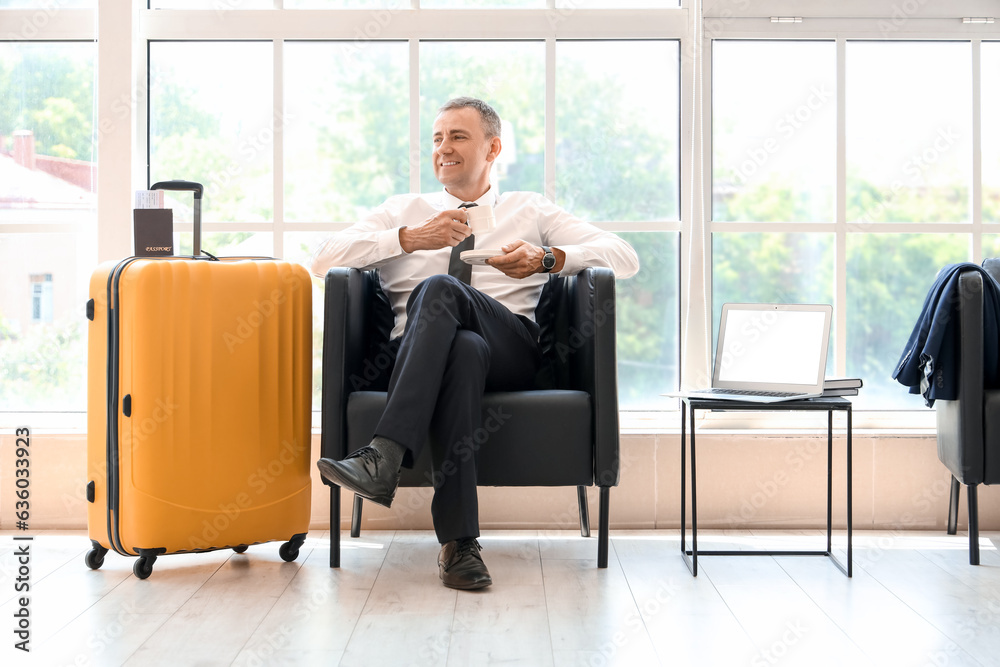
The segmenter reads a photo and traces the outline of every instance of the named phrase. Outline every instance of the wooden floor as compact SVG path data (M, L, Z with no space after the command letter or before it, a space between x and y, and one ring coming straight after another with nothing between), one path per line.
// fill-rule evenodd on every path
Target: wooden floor
M101 570L89 571L83 562L89 543L82 533L42 533L31 543L31 654L14 650L17 570L12 533L0 533L0 665L352 665L639 665L996 665L1000 659L1000 533L982 536L982 567L968 565L967 537L927 533L855 533L854 578L849 580L825 557L701 557L698 577L693 579L680 557L678 531L613 531L609 568L596 569L596 541L570 532L487 532L480 541L495 584L482 592L458 592L442 587L436 575L437 544L431 531L365 533L359 540L345 537L341 570L329 569L326 533L311 534L295 563L281 562L277 543L252 547L242 556L229 551L160 557L149 580L133 577L132 559L109 553ZM822 548L822 533L701 533L700 548Z

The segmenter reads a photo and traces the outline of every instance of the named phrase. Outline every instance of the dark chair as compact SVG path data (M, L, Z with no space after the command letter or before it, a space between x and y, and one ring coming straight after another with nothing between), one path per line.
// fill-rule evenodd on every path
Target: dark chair
M483 405L485 426L488 415L503 415L503 426L477 435L479 486L577 486L581 534L590 535L585 486L599 486L598 568L608 567L609 489L619 483L619 437L615 332L615 279L610 269L592 268L570 277L552 276L545 285L536 311L544 360L535 391L487 393ZM387 400L384 391L371 391L372 380L387 363L383 350L393 318L375 271L335 268L326 275L322 377L322 456L338 460L368 444ZM340 487L330 486L330 567L340 567ZM431 446L426 446L412 469L403 468L400 486L431 486ZM360 533L362 498L355 496L351 533L354 538Z
M988 280L979 271L963 270L959 276L958 318L961 344L959 350L959 392L956 400L935 400L938 456L952 474L947 533L956 534L960 490L962 483L968 487L969 552L971 565L980 563L979 542L977 485L1000 483L1000 389L985 389L984 384L984 345L999 345L997 340L984 340L983 314L984 310L984 280ZM1000 259L988 259L982 264L989 274L1000 281Z

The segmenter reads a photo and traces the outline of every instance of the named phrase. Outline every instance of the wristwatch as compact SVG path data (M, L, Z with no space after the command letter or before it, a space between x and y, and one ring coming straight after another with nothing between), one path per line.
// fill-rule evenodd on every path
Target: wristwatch
M542 267L542 271L545 273L550 273L556 264L556 259L550 247L546 246L542 246L544 253L543 257L541 261Z

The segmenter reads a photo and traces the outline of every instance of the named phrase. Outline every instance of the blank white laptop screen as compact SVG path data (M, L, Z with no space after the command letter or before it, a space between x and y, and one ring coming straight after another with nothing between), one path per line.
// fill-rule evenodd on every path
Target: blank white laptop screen
M824 335L828 319L824 312L796 310L745 310L730 308L724 334L716 358L716 380L713 384L718 387L733 386L729 383L761 385L783 384L811 386L822 380L825 366L820 363L826 352Z

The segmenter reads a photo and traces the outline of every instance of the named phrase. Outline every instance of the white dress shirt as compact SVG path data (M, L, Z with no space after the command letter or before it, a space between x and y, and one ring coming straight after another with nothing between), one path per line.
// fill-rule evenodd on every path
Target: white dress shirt
M378 268L382 287L389 298L396 318L391 338L402 335L406 320L405 306L410 293L421 281L434 274L447 274L452 247L407 253L400 247L399 230L402 226L416 227L443 210L456 209L463 202L446 191L436 193L393 196L363 219L341 232L336 233L318 248L312 260L312 271L321 278L331 267ZM475 202L479 205L489 204L494 207L496 222L495 231L476 235L475 249L498 249L518 239L534 244L558 247L567 256L560 274L573 275L588 267L606 267L612 269L616 277L627 278L636 274L639 267L637 255L632 247L613 233L602 230L568 213L539 194L528 192L509 192L498 195L492 188ZM521 279L510 278L490 265L473 265L471 285L505 305L512 313L534 319L534 311L548 274L540 273Z

